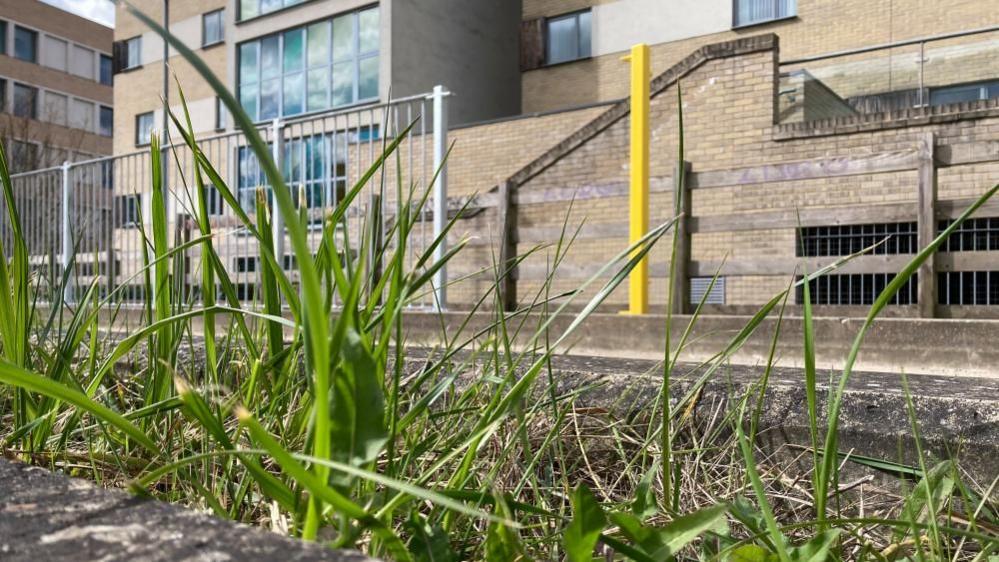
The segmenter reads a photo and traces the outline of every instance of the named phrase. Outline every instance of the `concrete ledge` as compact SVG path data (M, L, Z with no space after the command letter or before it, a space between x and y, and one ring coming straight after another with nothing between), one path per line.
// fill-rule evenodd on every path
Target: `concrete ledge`
M0 458L0 560L7 562L76 561L80 560L123 561L232 561L317 562L321 561L364 562L373 560L356 552L336 551L314 543L307 543L198 513L165 503L135 498L122 491L102 489L88 482L69 478Z

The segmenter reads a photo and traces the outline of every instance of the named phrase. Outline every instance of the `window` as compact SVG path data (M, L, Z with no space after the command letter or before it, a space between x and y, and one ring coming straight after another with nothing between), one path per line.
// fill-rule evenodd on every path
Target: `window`
M0 19L0 54L5 55L7 54L7 22Z
M77 45L73 45L71 49L69 71L74 75L91 80L95 80L94 71L94 59L95 53L93 50Z
M546 21L546 64L551 65L591 57L591 14L589 10L552 18Z
M751 25L796 16L796 0L735 0L734 9L734 27Z
M58 125L66 126L68 122L68 98L67 96L51 92L45 92L45 111L46 115L45 120Z
M69 123L69 127L90 131L94 131L94 120L95 104L91 102L74 98L71 102L70 106Z
M840 225L804 227L799 230L796 255L800 257L844 256L856 253L878 244L870 253L877 255L900 254L915 253L917 246L917 227L916 222Z
M877 297L894 278L896 273L873 273L871 274L835 274L823 275L811 280L809 286L811 305L872 305ZM918 282L917 275L913 274L887 304L896 305L909 305L917 303L917 290ZM800 305L804 303L804 288L800 284L796 289L796 303Z
M124 41L124 47L123 62L122 69L131 69L141 67L142 55L142 36L138 36Z
M34 170L40 168L40 158L39 145L31 142L24 142L15 140L11 140L9 150L9 163L11 171L16 173Z
M136 116L136 134L135 141L137 146L145 145L150 143L153 128L154 114L153 112L147 112Z
M266 14L280 9L298 4L305 0L238 0L239 10L239 19L243 20Z
M994 251L999 250L999 217L968 218L940 245L940 251L948 252L969 251ZM954 220L943 220L938 222L938 232L943 232Z
M215 104L216 108L215 127L216 130L224 130L226 127L226 108L220 97L215 98L216 103Z
M237 272L255 272L258 268L259 258L255 257L236 257L234 260L234 266Z
M938 303L942 305L999 305L999 271L949 271L938 273Z
M113 59L109 56L101 54L100 57L99 80L101 84L108 85L113 85Z
M129 194L115 197L116 202L115 209L116 219L115 224L121 228L126 228L133 227L139 224L140 220L141 198L141 194Z
M7 106L7 79L0 79L0 112L4 112L8 111Z
M696 305L700 304L703 298L704 304L725 304L725 277L692 277L690 280L690 293L689 298L690 304ZM711 284L714 279L714 285Z
M100 119L99 130L100 135L110 137L113 135L113 109L109 107L101 106L99 110L100 114L99 119Z
M15 58L34 63L37 62L37 32L17 26L15 26L14 47L14 54Z
M930 90L930 105L941 105L967 102L990 99L999 97L999 81L992 81L972 84L934 88Z
M37 118L37 102L38 92L37 88L21 84L14 83L13 92L13 115L33 119Z
M244 43L239 46L239 101L252 119L258 121L322 110L378 98L379 36L379 11L375 7Z
M224 39L224 25L223 18L224 10L219 10L205 13L202 18L202 46L204 47L221 43Z
M356 131L350 131L311 136L286 142L281 164L283 175L297 205L303 195L307 207L316 211L310 211L310 224L321 224L324 217L321 209L336 205L347 193L348 147L350 143L360 141ZM243 209L251 213L255 208L257 186L267 186L267 181L254 154L248 147L240 147L238 154L239 170L237 188L237 196Z
M66 41L51 36L45 35L43 38L44 47L42 55L42 64L48 67L63 71L68 69L67 57L68 45Z
M205 185L202 189L208 215L211 216L219 216L223 215L224 209L224 201L218 189L212 185Z

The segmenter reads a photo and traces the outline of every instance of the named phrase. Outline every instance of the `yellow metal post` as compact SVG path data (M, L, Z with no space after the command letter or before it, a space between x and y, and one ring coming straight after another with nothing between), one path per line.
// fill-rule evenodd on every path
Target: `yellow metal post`
M631 54L625 57L631 63L630 128L630 164L629 243L633 244L640 240L648 231L649 223L649 150L650 133L649 125L650 81L649 47L645 44L637 44L631 48ZM646 314L648 310L648 256L645 256L631 272L629 280L629 314Z

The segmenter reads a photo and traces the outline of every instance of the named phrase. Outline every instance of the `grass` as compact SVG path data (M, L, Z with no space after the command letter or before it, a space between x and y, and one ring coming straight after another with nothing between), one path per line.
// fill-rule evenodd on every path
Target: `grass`
M285 533L396 560L529 559L729 560L733 561L908 560L994 560L997 552L995 482L980 486L964 477L955 460L932 465L921 447L916 468L868 458L867 463L909 475L914 483L906 493L841 489L838 420L851 370L869 327L894 294L948 235L999 189L994 187L906 266L873 305L829 397L826 418L820 416L811 310L806 304L804 337L810 449L765 453L756 443L786 299L794 285L770 299L716 355L698 368L696 377L679 384L679 358L701 314L699 305L678 342L667 342L652 407L589 408L584 398L593 388L562 389L550 363L555 350L626 280L630 271L673 226L673 220L656 227L569 294L551 296L551 282L575 238L567 215L548 281L517 313L505 314L491 307L509 264L496 264L496 280L439 347L424 353L406 353L403 311L430 290L434 273L463 249L460 243L435 262L434 251L456 219L425 249L407 246L428 198L427 186L406 186L396 177L395 220L386 234L369 224L347 252L333 234L362 190L377 180L410 129L399 133L326 219L320 251L314 256L306 243L306 224L265 145L235 100L192 52L140 12L133 13L172 44L217 91L262 164L277 205L270 211L261 190L254 216L247 215L208 157L199 150L188 113L170 115L198 163L187 189L196 192L197 239L171 247L163 184L156 178L144 246L144 326L117 340L105 337L100 318L113 318L121 299L87 286L73 307L60 300L68 274L49 291L50 315L35 305L45 290L31 276L1 145L0 172L15 244L0 263L0 440L4 454ZM200 187L211 182L261 250L263 308L246 308L219 256ZM713 407L697 403L701 391L767 318L777 314L774 343L758 384ZM273 253L271 212L280 213L300 270L297 282L289 278ZM200 248L200 301L194 302L175 282L184 251ZM802 475L784 471L776 454L793 454L808 468ZM153 138L152 177L169 164ZM472 334L467 327L474 315L489 317L488 327ZM554 320L571 315L566 331L553 333ZM711 416L693 415L694 406L713 408ZM807 277L826 274L853 255ZM918 440L918 426L910 403L912 429ZM585 303L579 296L597 286Z

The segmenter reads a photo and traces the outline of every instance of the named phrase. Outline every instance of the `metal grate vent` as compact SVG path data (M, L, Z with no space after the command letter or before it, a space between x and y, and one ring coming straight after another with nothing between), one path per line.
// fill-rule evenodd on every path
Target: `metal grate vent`
M725 277L718 277L712 286L712 277L692 277L690 280L690 303L695 305L699 304L710 288L710 292L704 300L704 304L725 304Z

